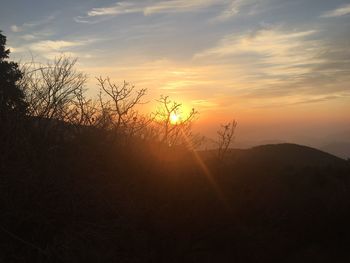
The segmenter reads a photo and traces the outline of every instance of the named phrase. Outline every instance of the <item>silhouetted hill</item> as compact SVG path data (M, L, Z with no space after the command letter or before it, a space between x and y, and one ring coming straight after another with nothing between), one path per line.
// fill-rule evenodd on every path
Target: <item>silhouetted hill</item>
M231 151L233 159L237 162L243 164L270 166L316 166L339 165L344 165L346 161L331 154L306 146L294 144L284 143L282 144L273 144L257 146L250 149L241 150L237 149Z
M200 152L198 159L197 153L181 147L171 147L152 141L145 141L139 138L111 137L109 132L102 129L81 129L77 136L63 136L70 126L53 123L54 127L46 138L41 127L34 124L18 131L17 139L8 145L6 140L0 141L6 150L0 153L1 182L0 205L4 211L0 221L0 262L233 262L344 262L349 259L348 250L350 231L348 224L350 217L350 186L348 162L313 148L291 144L264 145L245 150L232 150L223 162L214 157L215 151Z
M333 142L335 143L330 143L320 148L322 149L322 150L330 153L345 159L348 158L350 158L350 142Z

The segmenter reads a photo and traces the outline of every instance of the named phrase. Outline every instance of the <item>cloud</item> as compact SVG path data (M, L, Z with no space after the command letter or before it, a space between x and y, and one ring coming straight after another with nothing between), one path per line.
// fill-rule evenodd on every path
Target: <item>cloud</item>
M54 40L42 40L44 41L35 42L29 45L28 48L29 50L39 54L44 57L48 59L52 59L61 55L64 54L75 57L87 57L90 55L86 54L83 54L80 56L80 51L75 48L80 48L85 45L88 44L88 41L76 41Z
M146 16L158 13L166 13L189 12L194 11L214 5L222 3L228 0L190 0L192 1L184 0L173 0L169 1L147 2L134 2L130 1L118 2L113 5L105 7L94 8L88 11L85 16L79 16L74 18L75 21L79 23L96 23L101 20L95 20L91 21L91 18L95 18L105 16L115 16L128 14L135 13L141 13Z
M262 4L265 4L268 0L190 0L170 0L166 1L143 1L138 2L128 1L118 2L113 5L105 7L94 8L86 12L85 16L78 16L73 19L79 23L83 23L94 24L102 21L105 19L97 19L97 17L108 17L136 13L140 13L146 16L162 13L174 13L193 12L203 10L207 8L215 6L219 7L224 10L216 17L212 21L214 22L226 20L241 12L241 9L249 7L251 9L250 14L255 13L262 8Z
M218 17L215 18L215 20L219 20L220 21L225 20L232 17L240 12L240 8L244 3L244 1L240 0L236 0L238 1L234 1L223 11L221 13Z
M17 32L23 31L22 30L22 28L16 25L12 25L11 27L11 31L16 33Z
M90 17L100 16L111 15L117 15L130 13L141 12L142 8L136 4L131 2L119 2L115 4L115 5L107 7L98 8L94 8L91 10L87 12L87 16Z
M54 15L50 15L40 20L28 22L21 25L13 25L10 27L12 32L16 32L15 33L24 31L28 29L43 25L44 25L55 19L55 17Z
M149 6L145 7L143 11L145 15L148 15L156 13L164 13L185 12L192 11L211 6L215 4L220 3L220 1L208 0L190 0L192 1L184 0L175 0L171 1L167 1L159 2Z
M290 74L303 73L309 68L305 65L312 63L316 63L315 58L315 54L318 50L316 41L307 40L306 38L311 36L317 32L309 29L309 31L284 32L278 29L263 29L255 32L238 35L229 35L220 40L215 47L207 49L195 54L194 59L198 60L203 59L222 60L228 60L232 61L232 57L238 59L250 68L253 66L263 74L276 74L289 72ZM275 69L269 73L265 69L270 70Z
M204 99L198 99L196 100L192 100L191 102L194 106L198 106L202 108L211 108L216 107L218 106L217 102L212 101L214 100Z
M211 65L219 70L225 69L229 74L220 73L220 79L225 79L225 86L231 90L227 89L228 94L235 94L235 97L252 105L264 105L273 106L278 97L278 105L319 102L342 97L350 93L348 86L350 65L350 53L347 48L339 43L336 50L334 44L320 39L321 32L315 30L297 31L282 30L281 26L247 33L226 35L212 47L201 51L194 55L193 60L196 64ZM303 98L301 103L298 98Z
M268 1L256 0L233 0L229 2L231 3L226 3L226 6L224 10L216 17L215 17L213 21L223 21L235 16L239 14L243 8L250 6L252 10L256 10L251 12L252 15L257 10L257 6L261 8L262 3L264 3Z
M33 34L26 34L20 37L22 38L22 39L26 41L31 41L36 39L36 36Z
M11 46L8 46L9 50L10 50L11 54L15 52L20 53L18 52L23 52L23 50L24 49L15 47Z
M19 33L23 33L19 36L20 40L17 47L13 48L13 52L20 53L30 50L34 50L31 47L37 48L36 44L41 43L37 41L41 39L46 39L51 36L54 35L54 31L46 25L51 21L55 19L55 15L51 15L44 18L40 20L33 21L24 23L20 25L13 25L10 27L12 32ZM37 43L33 43L34 40ZM44 42L40 44L41 46Z
M348 15L350 14L350 4L346 4L348 5L345 5L336 9L329 11L323 14L322 17L328 18L333 17L338 17Z
M53 51L63 51L68 48L73 47L80 46L84 44L84 43L76 41L67 41L59 40L55 41L49 40L44 40L46 41L41 41L31 44L30 47L32 50L40 52Z
M76 48L86 45L89 41L77 41L55 40L43 40L30 43L25 43L27 44L11 47L11 52L18 54L26 55L28 52L32 53L36 56L38 55L43 58L48 59L52 59L59 56L63 54L75 57L83 57L87 58L88 54L83 54L80 56ZM32 39L30 35L27 36Z

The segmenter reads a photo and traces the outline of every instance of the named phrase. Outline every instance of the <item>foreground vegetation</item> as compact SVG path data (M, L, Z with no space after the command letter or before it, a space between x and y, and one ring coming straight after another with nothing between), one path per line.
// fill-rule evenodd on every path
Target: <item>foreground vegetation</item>
M98 78L102 93L96 101L87 99L84 95L85 76L74 69L74 60L64 57L44 66L31 63L20 70L17 65L6 60L5 38L1 38L0 61L1 82L0 173L0 206L2 210L0 220L0 262L316 262L342 262L350 258L347 248L349 241L350 197L349 162L310 148L294 145L264 146L245 151L229 150L236 123L225 124L219 132L219 151L195 151L193 147L201 140L192 134L191 125L196 116L195 110L176 124L170 122L170 115L181 108L167 97L160 97L160 108L153 114L144 117L134 109L142 100L145 90L137 91L127 83L117 86L107 78Z

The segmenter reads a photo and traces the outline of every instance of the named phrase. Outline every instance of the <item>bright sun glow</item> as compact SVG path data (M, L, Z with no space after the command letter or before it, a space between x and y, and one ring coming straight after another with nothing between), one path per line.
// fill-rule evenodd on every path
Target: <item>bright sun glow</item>
M177 113L173 113L175 112L171 113L170 118L171 125L172 124L177 124L179 122L180 118L179 114Z

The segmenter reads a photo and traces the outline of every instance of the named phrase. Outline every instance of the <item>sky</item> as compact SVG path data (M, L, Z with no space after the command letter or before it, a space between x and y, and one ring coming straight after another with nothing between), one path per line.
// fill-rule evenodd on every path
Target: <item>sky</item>
M51 60L63 53L78 58L78 68L90 75L87 87L89 93L94 94L99 90L94 77L109 76L117 83L125 80L134 84L138 88L148 88L148 111L153 109L160 95L167 95L174 100L183 103L185 109L196 108L200 113L196 128L206 135L214 136L215 131L220 124L236 119L238 123L236 138L238 147L272 141L285 141L317 146L337 140L350 140L350 0L167 0L120 1L110 0L13 0L3 2L0 11L0 28L7 37L12 59L23 62L33 57L39 61Z

